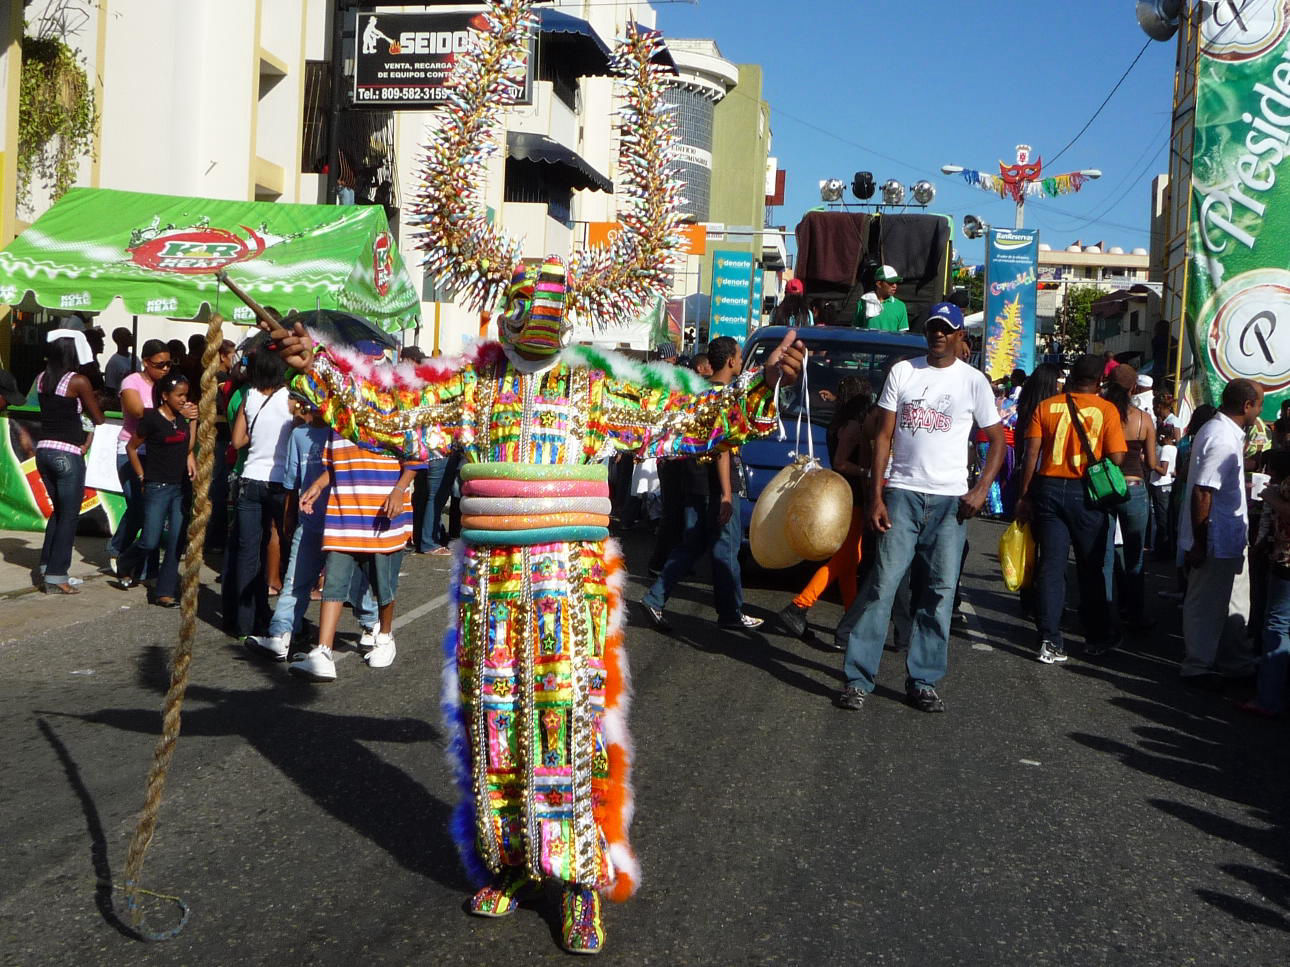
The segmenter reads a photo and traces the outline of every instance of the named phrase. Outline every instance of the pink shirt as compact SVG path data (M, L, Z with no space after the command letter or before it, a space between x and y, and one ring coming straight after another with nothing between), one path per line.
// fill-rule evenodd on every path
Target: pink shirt
M135 390L140 396L145 410L153 408L153 382L143 373L132 373L121 382L121 392L123 396L126 390ZM123 425L119 438L119 449L130 440L137 429L140 420L123 414Z

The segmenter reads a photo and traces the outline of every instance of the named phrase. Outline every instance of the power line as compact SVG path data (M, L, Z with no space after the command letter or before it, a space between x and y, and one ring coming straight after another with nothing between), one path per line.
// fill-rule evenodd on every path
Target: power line
M1149 38L1094 113L1072 140L1065 145L1048 163L1052 164L1080 139L1100 114L1131 72L1153 41Z

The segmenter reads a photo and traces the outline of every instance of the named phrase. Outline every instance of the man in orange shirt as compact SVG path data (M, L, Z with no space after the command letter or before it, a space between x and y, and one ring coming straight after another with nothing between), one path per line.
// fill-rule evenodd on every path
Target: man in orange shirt
M1103 364L1098 357L1086 355L1077 360L1066 383L1066 392L1041 401L1025 431L1025 446L1017 520L1032 522L1040 552L1035 582L1039 662L1051 664L1068 660L1060 628L1065 600L1065 575L1070 549L1074 549L1086 637L1085 656L1104 654L1119 643L1120 631L1105 564L1114 533L1111 515L1089 503L1082 478L1087 462L1080 437L1073 424L1068 399L1073 398L1096 461L1108 457L1118 465L1127 449L1120 416L1113 405L1096 395Z

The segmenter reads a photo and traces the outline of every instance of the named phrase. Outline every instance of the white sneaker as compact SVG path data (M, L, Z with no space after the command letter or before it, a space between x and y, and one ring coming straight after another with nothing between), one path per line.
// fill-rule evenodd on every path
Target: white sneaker
M357 648L360 653L367 653L376 647L378 632L377 626L368 627L362 628L362 632L357 644Z
M369 667L376 668L388 667L394 661L396 654L395 640L391 634L377 633L375 637L374 647L363 657Z
M247 637L244 642L245 646L252 654L275 661L281 662L287 660L291 635L288 633L277 636L267 635L259 636L252 635Z
M293 656L287 670L292 674L311 681L323 683L333 681L337 678L331 649L318 645L307 652Z

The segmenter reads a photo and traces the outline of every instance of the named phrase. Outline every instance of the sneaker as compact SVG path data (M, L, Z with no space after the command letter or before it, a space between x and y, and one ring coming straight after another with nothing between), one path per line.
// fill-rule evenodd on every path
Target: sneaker
M909 704L920 711L928 713L940 713L946 711L946 705L932 686L926 685L915 686L907 685L906 694L906 699Z
M724 629L737 630L753 630L761 627L764 623L764 619L754 617L740 613L736 619L719 622L719 627Z
M1084 657L1100 657L1109 653L1119 646L1120 642L1117 638L1112 640L1099 642L1087 642L1083 650Z
M377 626L363 627L362 632L357 644L357 648L360 653L365 653L369 652L376 647L377 639Z
M396 655L395 640L391 634L378 633L375 637L374 646L364 656L364 661L372 668L381 668L388 667L393 662Z
M1068 657L1063 644L1046 639L1041 642L1037 656L1039 663L1052 664L1066 662Z
M310 681L322 683L335 681L336 677L335 667L331 649L318 645L307 652L293 656L288 666L288 671L292 674Z
M115 576L118 574L118 558L114 556L109 556L107 562L107 572Z
M807 618L808 609L796 605L791 602L776 615L780 627L793 637L798 638L804 637L808 629Z
M601 914L601 903L599 894L594 890L575 885L566 885L563 890L561 906L562 914L562 945L568 953L592 955L598 954L603 948L606 939Z
M866 693L854 686L848 685L838 696L835 700L835 705L841 709L852 710L860 710L866 698Z
M670 633L674 629L666 619L662 610L651 606L642 601L642 607L645 612L650 625L657 631L665 633Z
M289 653L290 633L283 635L277 635L247 636L243 643L247 650L257 656L279 662L286 661Z

